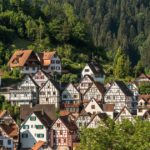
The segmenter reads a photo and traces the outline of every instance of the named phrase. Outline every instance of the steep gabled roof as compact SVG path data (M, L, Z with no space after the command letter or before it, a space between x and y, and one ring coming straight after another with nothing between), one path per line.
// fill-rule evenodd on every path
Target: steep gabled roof
M44 147L45 142L40 140L32 147L32 150L39 150L43 145Z
M126 96L133 96L132 92L128 89L130 88L127 88L127 87L123 81L115 81L115 82L121 90Z
M89 63L87 64L95 75L104 74L104 72L101 66L95 63Z
M45 81L45 84L41 87L40 92L48 82L51 82L55 88L59 91L60 90L60 86L58 82L57 82L52 79L48 79L46 83Z
M0 126L5 133L10 137L12 138L16 138L19 134L19 128L17 124L16 123L12 123L8 125L3 123L1 124L0 125Z
M8 64L11 68L14 67L23 67L30 56L33 52L32 50L17 50L17 52L16 50L10 59L8 63ZM36 58L36 55L35 56Z
M150 100L150 94L145 94L147 95L139 95L138 100L138 101L142 99L147 102L148 101Z
M141 74L136 78L145 78L150 79L150 75L147 75L143 73Z
M87 126L93 121L96 116L98 116L102 121L106 121L108 119L108 115L105 113L101 113L97 114L93 116L92 117L90 121Z
M45 127L48 127L51 123L52 125L52 121L47 115L44 111L34 111L33 113L35 114Z
M100 93L103 95L104 95L105 91L106 91L104 85L98 82L93 81L93 84L87 89L83 95L84 95L90 90L93 85L95 85Z
M55 120L56 119L56 115L55 111L56 113L55 105L53 104L38 104L33 107L30 107L30 105L21 105L20 108L20 118L21 120L25 120L27 117L28 116L33 112L36 111L44 111L48 116L51 120Z
M126 106L124 106L119 113L114 120L116 121L125 110L126 109L129 113L131 115L132 117L132 115L129 110Z
M51 64L51 60L56 53L56 51L51 51L53 52L46 52L38 53L38 55L40 59L41 65L46 66L50 65Z

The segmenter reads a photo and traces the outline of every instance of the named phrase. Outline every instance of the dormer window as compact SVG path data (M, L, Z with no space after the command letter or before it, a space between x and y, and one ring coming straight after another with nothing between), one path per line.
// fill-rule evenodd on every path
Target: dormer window
M89 69L85 69L85 72L89 72Z

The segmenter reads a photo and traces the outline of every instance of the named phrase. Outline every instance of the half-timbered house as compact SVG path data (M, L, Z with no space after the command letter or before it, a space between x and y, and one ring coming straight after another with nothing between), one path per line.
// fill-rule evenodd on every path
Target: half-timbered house
M99 104L97 102L93 97L85 107L84 109L87 113L94 114L103 113L103 111Z
M43 86L40 90L39 97L39 104L55 104L55 107L58 108L59 108L60 100L60 96L59 87L58 83L51 79L49 79Z
M88 88L92 86L90 85L92 85L94 81L92 77L88 75L85 75L81 80L78 85L77 88L80 92L82 94L83 94L88 90L86 89L90 89Z
M19 106L25 104L29 104L34 105L38 103L38 101L39 93L38 95L39 87L36 83L32 78L30 75L26 75L20 83L18 84L17 88L9 91L9 100L12 105L17 105Z
M46 80L47 82L50 77L51 76L48 76L45 72L40 69L40 70L37 71L37 73L35 73L32 77L35 82L40 86L38 87L42 87L46 82Z
M140 73L140 77L139 75L135 80L135 82L138 86L142 84L150 83L150 75L147 75L143 73L141 75Z
M120 112L122 108L122 107L127 106L130 111L132 111L132 110L133 94L131 92L124 83L125 82L120 81L117 81L113 82L109 89L107 91L104 96L104 102L107 104L115 104L115 108L113 109L117 112Z
M97 100L95 101L102 102L102 99L105 92L105 88L104 88L103 84L102 84L98 82L93 82L93 85L92 83L91 88L90 86L88 90L87 88L87 90L83 95L83 102L89 101L93 98L94 98Z
M60 117L55 121L51 127L51 133L50 131L51 141L50 139L51 143L51 147L55 150L68 150L72 149L73 145L73 141L74 142L78 140L78 129L76 125L72 120L67 117L69 116L64 116L62 117L62 116Z
M13 150L18 149L19 139L19 127L11 116L9 112L6 110L2 110L4 111L0 111L0 147L3 149L8 149Z
M87 126L87 128L97 128L99 126L105 126L105 121L106 121L108 117L106 113L101 113L94 115L91 119L91 120Z
M61 98L61 103L62 107L70 112L74 112L75 114L75 112L79 113L81 100L81 95L77 88L76 88L74 84L70 83L69 83L66 88L62 91Z
M92 114L88 113L83 109L77 118L75 122L76 122L76 124L80 130L82 127L86 127L90 121L92 117Z
M115 121L116 122L121 122L126 119L130 120L128 121L133 121L134 123L135 120L130 111L125 105L121 110L119 114L116 116Z
M140 117L144 115L145 112L149 109L150 109L150 95L146 94L148 95L139 95L138 100L138 104L137 108L138 106L137 111L137 116L141 116Z

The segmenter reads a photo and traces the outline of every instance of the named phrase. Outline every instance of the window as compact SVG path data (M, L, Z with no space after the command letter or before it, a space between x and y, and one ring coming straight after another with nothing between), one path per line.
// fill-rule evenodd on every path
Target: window
M62 135L62 131L60 129L60 135Z
M40 92L40 95L45 95L45 92Z
M95 109L95 105L91 105L91 109Z
M51 70L54 70L56 68L53 66L52 65Z
M35 125L36 129L43 129L45 127L42 125Z
M54 90L53 95L56 95L56 92Z
M35 116L31 116L30 119L31 121L35 121L36 119L36 117Z
M51 60L51 63L54 64L55 62L55 60Z
M89 69L85 69L85 72L89 72Z
M139 109L139 112L142 112L142 109Z
M60 123L57 123L57 127L60 127Z
M56 64L60 64L60 61L58 60L56 60Z
M66 139L64 139L64 143L66 143Z
M39 138L44 138L44 134L37 134L35 135Z
M47 93L49 96L51 94L49 90Z
M27 65L25 69L28 70L29 70L29 67Z
M29 125L23 125L23 129L29 129Z
M35 67L32 67L32 70L35 70Z
M11 140L8 140L7 143L9 145L11 145Z
M76 98L79 96L75 95L72 97Z
M63 94L63 98L67 98L67 97L66 93L64 96Z
M61 139L58 139L58 143L61 143Z
M48 98L46 98L46 101L48 101Z
M22 136L22 138L28 138L28 134L27 133L23 133Z
M0 146L3 146L3 140L0 140Z

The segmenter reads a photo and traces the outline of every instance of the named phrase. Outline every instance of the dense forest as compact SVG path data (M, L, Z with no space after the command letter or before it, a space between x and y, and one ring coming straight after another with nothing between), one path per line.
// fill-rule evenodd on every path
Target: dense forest
M85 63L89 61L95 61L103 66L106 73L109 77L113 75L117 78L124 78L127 76L133 77L144 71L149 74L150 70L150 26L150 2L146 0L134 0L136 1L129 0L123 1L125 0L1 0L0 3L0 65L4 66L15 49L32 49L36 51L40 51L57 49L58 54L61 56L64 69L69 70L73 79L76 78L75 74L79 74ZM64 80L71 77L64 77Z

